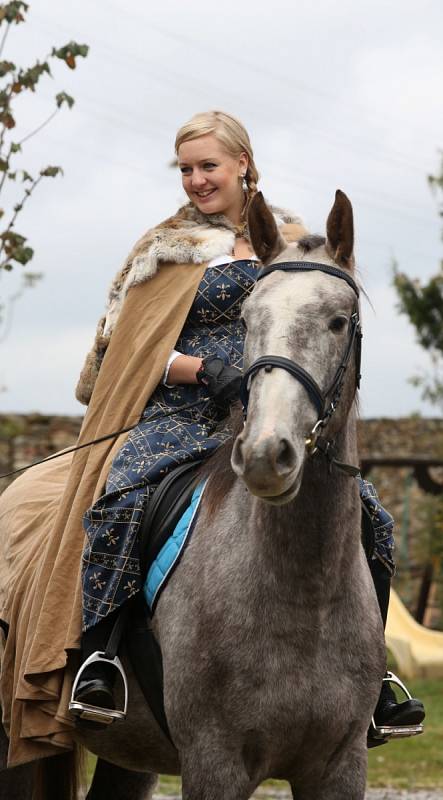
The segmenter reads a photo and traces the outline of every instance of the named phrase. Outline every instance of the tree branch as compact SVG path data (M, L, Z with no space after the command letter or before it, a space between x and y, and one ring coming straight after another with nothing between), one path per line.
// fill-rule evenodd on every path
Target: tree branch
M7 168L3 173L2 177L0 181L0 194L7 176L8 170ZM9 159L11 155L11 145L10 148L5 160L9 163Z
M61 108L56 108L48 118L42 123L38 127L28 134L17 143L21 145L35 135L47 125L51 122L53 118L57 115Z
M33 192L44 176L40 175L33 183L30 188L26 189L23 199L17 206L15 212L10 221L6 229L3 231L2 236L9 232L13 227L16 219L26 202ZM0 270L8 263L9 259L8 257L0 261ZM0 247L0 256L3 254L5 246L5 240L3 237Z
M8 34L12 23L8 23L7 25L0 44L0 57L1 57Z
M5 125L3 124L1 129L0 138L0 154L3 147L5 134L7 129ZM12 82L9 87L9 93L5 107L10 107L10 103L12 95Z

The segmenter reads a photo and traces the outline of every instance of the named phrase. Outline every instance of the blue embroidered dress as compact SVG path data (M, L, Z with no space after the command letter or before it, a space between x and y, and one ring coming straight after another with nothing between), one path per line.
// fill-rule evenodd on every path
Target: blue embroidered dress
M104 493L84 515L84 526L88 539L83 556L83 627L87 630L141 589L139 558L139 530L147 500L163 477L177 465L190 461L203 460L230 437L227 422L220 419L214 402L207 398L207 389L200 385L183 385L170 387L160 384L150 398L139 424L131 431L112 464ZM183 354L201 357L217 354L227 363L242 369L244 330L240 318L241 305L255 284L258 262L253 260L239 260L207 267L176 347ZM189 403L198 403L192 409L182 410Z

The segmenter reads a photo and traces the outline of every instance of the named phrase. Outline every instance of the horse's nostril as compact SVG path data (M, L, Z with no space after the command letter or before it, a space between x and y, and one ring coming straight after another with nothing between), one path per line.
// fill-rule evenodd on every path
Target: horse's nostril
M234 444L232 452L231 461L233 466L239 469L243 468L244 464L243 448L242 447L243 443L242 442L241 437L238 437Z
M279 445L277 454L275 462L278 467L284 469L289 469L293 468L295 460L295 451L293 447L287 439L281 439Z

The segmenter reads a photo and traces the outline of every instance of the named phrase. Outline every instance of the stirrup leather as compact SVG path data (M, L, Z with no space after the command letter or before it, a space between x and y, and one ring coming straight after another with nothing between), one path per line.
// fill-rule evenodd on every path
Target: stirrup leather
M117 655L112 658L106 656L105 651L96 651L86 659L78 671L73 684L69 706L69 710L77 717L84 720L92 721L108 725L117 720L124 720L127 714L128 698L128 685L126 675L121 662ZM97 706L84 703L75 699L75 695L79 683L86 668L92 664L98 662L105 662L115 667L122 680L124 688L124 701L123 708L117 709L108 709Z
M424 728L422 723L407 725L376 725L374 716L373 715L369 732L369 736L374 739L386 742L391 739L404 738L418 735L423 733ZM391 672L387 672L385 677L383 678L383 682L392 683L398 686L404 692L407 700L413 699L407 688L395 674Z

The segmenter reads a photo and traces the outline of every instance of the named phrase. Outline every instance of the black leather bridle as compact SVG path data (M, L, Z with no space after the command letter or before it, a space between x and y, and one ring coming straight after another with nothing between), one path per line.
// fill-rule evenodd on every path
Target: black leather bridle
M294 361L281 356L269 355L262 356L252 363L243 376L240 392L240 396L246 420L251 382L261 369L269 372L276 367L287 371L302 384L317 411L318 419L305 443L312 454L319 449L328 459L330 464L334 464L350 474L354 475L359 473L359 468L337 461L334 443L321 436L321 432L327 425L338 405L343 389L346 372L354 351L356 380L356 389L360 387L361 345L362 336L358 306L359 288L351 276L339 268L320 263L300 261L301 262L283 262L269 265L261 270L257 277L257 282L275 271L300 272L319 271L343 280L351 287L356 296L356 304L350 319L347 343L343 356L328 390L324 394L314 379L307 371Z

